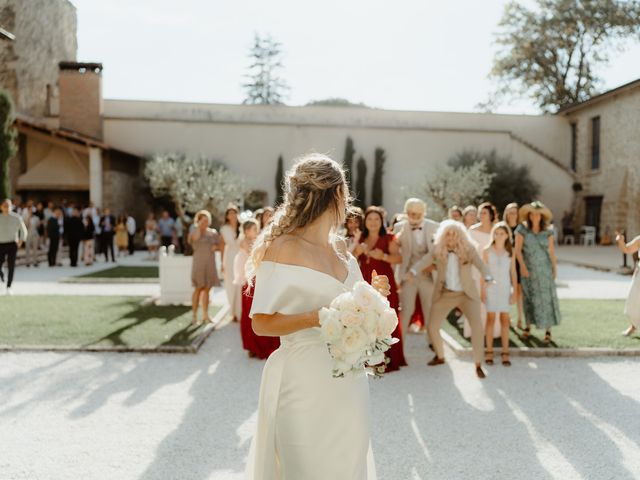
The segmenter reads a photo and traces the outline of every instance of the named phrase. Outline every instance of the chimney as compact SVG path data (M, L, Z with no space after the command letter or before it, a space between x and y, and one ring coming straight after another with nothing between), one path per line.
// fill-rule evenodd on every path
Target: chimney
M102 100L102 89L101 80L102 64L94 63L60 62L59 89L59 106L60 128L76 132L97 139L102 140L102 113L103 109Z

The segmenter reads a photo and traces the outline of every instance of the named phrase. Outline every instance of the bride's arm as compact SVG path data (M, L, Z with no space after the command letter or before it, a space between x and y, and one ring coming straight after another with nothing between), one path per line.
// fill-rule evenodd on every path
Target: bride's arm
M252 321L252 326L253 330L257 335L264 336L280 336L287 335L305 329L320 326L319 321L319 311L310 311L298 314L282 314L278 313L270 314L254 314Z

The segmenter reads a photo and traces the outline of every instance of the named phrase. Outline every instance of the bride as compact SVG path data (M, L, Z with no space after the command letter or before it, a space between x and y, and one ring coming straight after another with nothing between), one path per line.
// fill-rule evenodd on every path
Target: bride
M247 265L247 278L255 278L254 299L251 313L253 329L259 335L281 337L281 347L270 356L264 368L260 392L257 430L252 443L246 471L247 478L254 480L375 480L375 471L369 433L369 394L367 378L364 373L333 379L331 358L320 334L318 310L362 279L357 262L347 251L345 243L336 237L335 232L344 222L350 198L343 170L337 163L324 155L313 154L301 158L285 178L285 201L279 208L272 223L257 240ZM389 295L388 277L377 276L372 285L384 295Z

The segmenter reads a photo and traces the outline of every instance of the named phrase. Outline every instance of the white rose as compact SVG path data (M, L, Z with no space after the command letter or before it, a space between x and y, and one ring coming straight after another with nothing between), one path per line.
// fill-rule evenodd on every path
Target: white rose
M343 333L344 327L343 327L339 317L339 312L331 309L324 308L320 310L319 315L322 334L325 340L331 343L340 339Z
M367 333L375 333L377 329L378 320L379 314L372 310L370 310L364 313L364 321L362 327Z
M360 328L356 327L354 328L348 328L344 331L340 347L347 355L351 353L360 352L364 350L367 345L367 334Z
M393 332L397 326L398 320L395 310L390 308L386 309L378 319L377 338L381 339L390 337Z
M376 292L366 282L358 282L355 287L353 293L353 298L355 302L360 308L366 312L374 307L376 301L375 296Z
M361 327L364 322L365 315L363 313L359 313L348 310L340 310L340 319L342 323L345 327Z
M349 291L338 296L331 302L330 307L337 310L341 309L341 306L345 299L352 297Z

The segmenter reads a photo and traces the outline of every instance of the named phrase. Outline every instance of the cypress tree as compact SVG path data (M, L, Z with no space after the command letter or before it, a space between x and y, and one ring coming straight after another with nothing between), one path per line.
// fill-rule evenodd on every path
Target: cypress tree
M4 90L0 90L0 199L10 198L9 163L17 151L16 140L16 132L13 125L15 120L13 103L10 94Z
M376 148L375 151L374 170L372 182L372 194L371 203L372 205L381 206L383 205L383 184L384 164L386 160L385 150L381 148Z
M284 174L283 157L280 155L277 162L277 169L276 173L275 182L276 192L275 205L279 205L283 200L284 190L283 192Z
M360 156L357 162L357 176L355 192L355 205L363 209L367 208L366 207L366 182L367 166L364 158Z
M347 137L346 141L343 165L345 172L346 179L352 196L354 195L353 174L352 176L353 166L353 160L355 151L351 137Z

